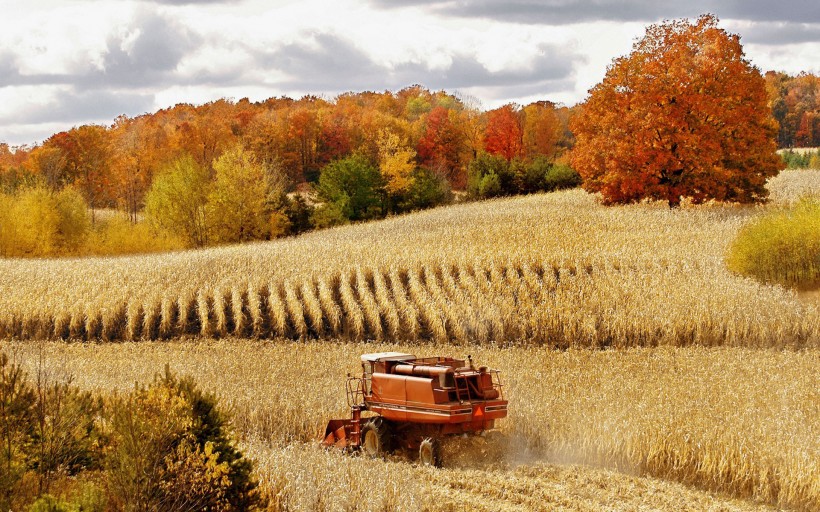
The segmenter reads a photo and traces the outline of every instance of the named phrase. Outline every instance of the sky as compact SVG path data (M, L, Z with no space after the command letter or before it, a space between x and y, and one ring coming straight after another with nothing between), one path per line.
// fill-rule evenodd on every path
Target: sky
M512 102L523 104L542 99L570 105L583 101L589 89L600 82L613 59L627 54L649 24L711 12L720 18L722 28L740 35L748 59L761 70L820 73L820 0L692 0L671 2L655 0L332 0L0 0L0 141L12 145L37 144L54 133L84 124L110 124L118 115L137 116L181 103L199 104L222 98L260 100L283 95L297 98L309 93L331 99L343 91L396 90L415 84L472 98L485 110Z

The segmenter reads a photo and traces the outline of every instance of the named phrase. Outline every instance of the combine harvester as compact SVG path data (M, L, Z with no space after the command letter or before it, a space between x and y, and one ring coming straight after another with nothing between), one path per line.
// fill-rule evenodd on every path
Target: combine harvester
M467 361L446 357L418 358L414 355L395 352L362 354L363 377L348 376L346 387L348 402L351 408L351 419L331 419L326 428L323 445L339 447L348 451L362 451L370 457L382 457L399 447L418 451L420 464L440 466L440 441L447 436L481 432L495 428L495 420L506 417L508 401L504 400L498 371L483 367L475 368L469 355ZM361 416L364 411L376 414L366 417Z

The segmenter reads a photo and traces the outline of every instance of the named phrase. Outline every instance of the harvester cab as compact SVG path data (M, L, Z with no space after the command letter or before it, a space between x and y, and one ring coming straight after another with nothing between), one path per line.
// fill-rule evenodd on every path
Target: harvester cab
M476 368L470 356L466 360L447 357L431 357L419 358L411 354L395 352L362 354L362 377L349 376L346 385L348 404L351 409L351 418L330 420L325 431L323 446L335 446L350 451L360 451L371 457L383 456L399 447L418 451L420 463L427 465L440 465L440 443L446 436L480 433L494 428L496 420L506 417L508 403L504 398L499 372L485 367Z

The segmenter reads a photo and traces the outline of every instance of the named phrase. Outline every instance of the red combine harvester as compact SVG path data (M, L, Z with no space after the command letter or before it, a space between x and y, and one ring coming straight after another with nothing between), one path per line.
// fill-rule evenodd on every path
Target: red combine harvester
M419 462L426 465L440 465L439 449L441 440L445 436L480 432L494 428L496 420L506 417L508 401L504 400L498 371L483 367L475 368L469 355L467 361L446 357L418 358L414 355L395 352L362 354L363 377L348 377L346 388L348 401L351 408L351 418L331 420L327 425L323 445L339 447L348 450L360 450L372 457L382 456L399 447L419 451ZM362 417L364 410L376 415Z

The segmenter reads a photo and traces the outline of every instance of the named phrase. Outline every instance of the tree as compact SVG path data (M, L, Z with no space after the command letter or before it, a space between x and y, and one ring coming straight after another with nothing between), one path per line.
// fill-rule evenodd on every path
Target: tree
M775 151L776 124L767 105L765 82L757 69L745 59L739 38L717 27L718 21L713 15L703 15L694 22L679 20L650 26L642 40L636 42L630 55L616 59L608 69L604 80L592 89L580 115L573 117L572 127L577 139L572 158L572 165L580 174L588 191L601 193L604 203L630 203L646 198L667 201L671 207L678 205L684 196L699 204L710 199L747 203L763 200L767 197L766 181L782 169L782 163Z
M382 212L381 204L382 184L382 178L378 169L362 156L355 155L331 163L323 168L319 181L318 190L319 196L326 204L316 211L318 225L339 223L335 221L353 220L353 221L369 219L381 216ZM332 221L327 213L333 213L334 217L343 216Z
M200 166L189 156L179 158L163 169L155 179L145 199L145 214L153 225L183 238L192 246L201 247L209 242L209 233L206 215L206 208L209 183L208 171Z
M403 143L397 134L389 129L380 130L378 143L379 153L379 164L384 181L384 188L389 196L396 197L405 194L413 184L413 172L415 168L414 160L416 152Z
M46 179L57 184L58 186L75 183L82 192L91 210L93 224L95 220L95 208L112 206L113 200L111 185L111 135L105 127L97 125L83 125L50 137L43 145L48 148L60 148L60 155L54 153L47 159L57 161L38 162L38 165L46 165L44 172L57 174Z
M523 149L527 158L532 159L542 156L553 158L558 150L557 145L562 133L561 122L555 110L555 105L545 100L530 104L523 108L523 114L524 118L522 135L523 143Z
M460 188L464 186L464 175L461 157L464 143L463 136L451 119L451 111L441 106L437 106L431 110L425 121L423 133L417 144L419 163L444 175L455 188Z
M208 211L212 226L212 233L215 242L232 243L265 238L269 231L269 221L267 207L268 190L264 167L255 161L252 154L238 146L225 152L213 165L216 174L214 183L208 195Z
M490 154L501 155L508 161L521 155L523 151L523 132L518 111L514 105L509 104L489 112L485 131L484 144L485 151Z

